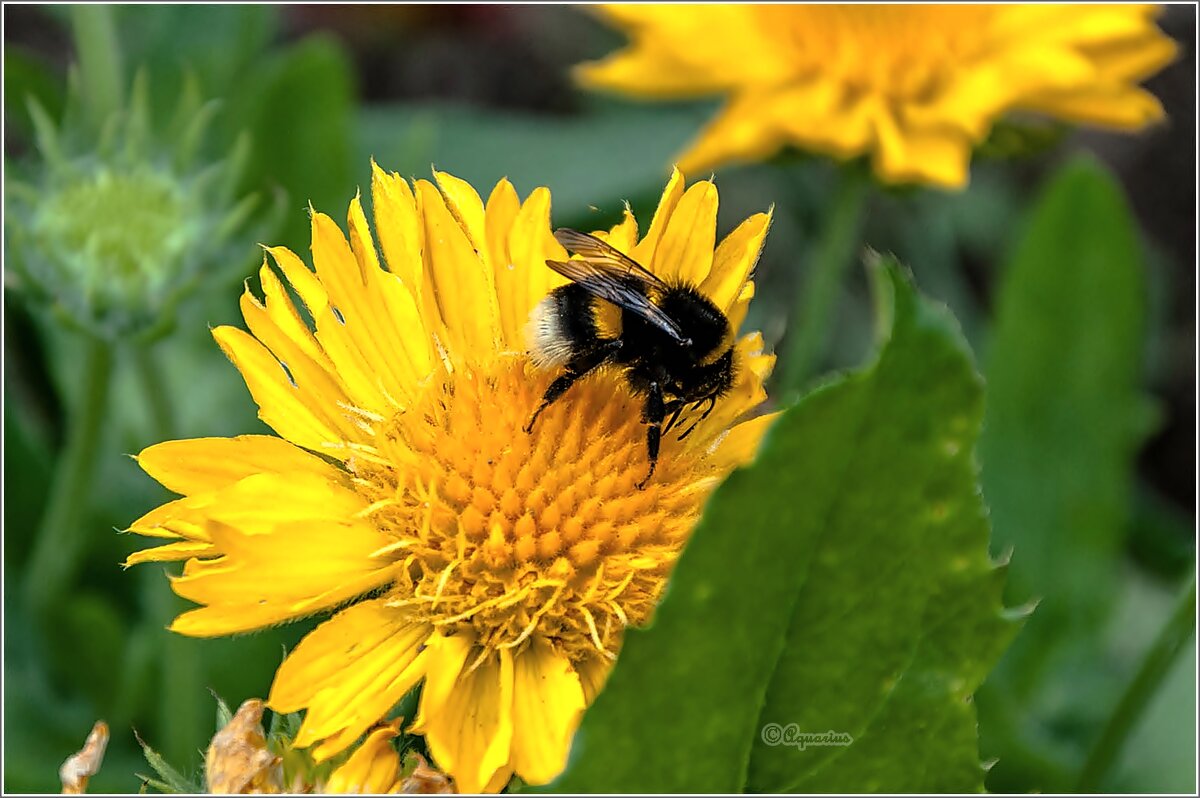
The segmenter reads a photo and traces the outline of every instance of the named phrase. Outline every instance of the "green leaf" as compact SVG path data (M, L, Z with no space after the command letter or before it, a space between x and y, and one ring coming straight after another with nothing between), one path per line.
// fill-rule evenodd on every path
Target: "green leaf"
M1094 162L1079 159L1058 173L1037 204L1000 287L995 328L986 363L989 391L987 426L980 444L984 480L998 531L997 544L1014 548L1010 590L1022 600L1041 595L1040 620L1033 622L1018 649L1032 649L1042 630L1054 628L1054 638L1071 629L1089 635L1105 617L1121 533L1129 514L1131 463L1146 429L1147 405L1140 389L1144 328L1145 280L1133 221L1115 182Z
M181 68L197 75L202 93L207 97L225 98L240 91L278 32L280 10L269 5L205 5L177 4L173 5L115 6L114 10L127 65L133 70L144 68L157 78L152 83L151 108L167 111L175 106L179 88L159 78L164 75L176 75ZM238 129L241 125L241 120L229 120Z
M62 79L54 74L50 67L33 55L15 47L7 47L4 54L4 91L6 116L12 128L10 135L16 134L27 141L32 138L33 128L26 110L28 101L35 100L40 107L45 109L51 119L58 119L62 112L65 100L65 93Z
M153 787L161 792L178 793L203 793L202 785L192 783L171 766L161 755L147 744L135 731L135 735L138 743L141 747L147 762L159 777L157 780L138 774L145 784Z
M216 723L214 732L220 732L232 719L233 713L228 705L215 690L210 690L217 704L216 711Z
M986 360L989 397L985 431L980 443L983 482L997 530L996 546L1013 551L1008 596L1015 601L1040 600L1038 612L990 680L980 705L987 753L1000 758L988 786L1006 791L1069 789L1051 769L1030 779L1028 742L1058 737L1059 749L1035 742L1036 752L1072 766L1110 708L1119 682L1100 630L1112 612L1124 534L1130 514L1134 457L1149 425L1149 406L1140 388L1143 363L1146 287L1135 224L1114 180L1096 163L1081 158L1062 168L1037 201L1000 284L994 332Z
M630 631L610 681L582 722L567 770L551 789L568 792L909 791L976 791L982 787L971 695L1017 627L1000 607L1001 572L987 558L988 524L975 479L973 448L982 412L982 386L960 334L950 315L919 297L895 264L873 264L876 287L891 296L892 333L874 365L815 390L776 421L754 466L733 474L715 494L680 561L651 628ZM850 735L850 745L816 746L767 745L768 723L810 734Z
M309 248L309 219L303 210L309 201L316 208L342 220L352 194L355 174L367 175L367 163L352 165L352 137L353 75L348 55L334 40L313 35L259 65L251 75L246 76L247 86L230 100L228 111L220 115L217 121L230 120L251 133L252 149L243 178L247 187L279 186L287 192L289 205L284 215L285 228L280 241L299 253Z

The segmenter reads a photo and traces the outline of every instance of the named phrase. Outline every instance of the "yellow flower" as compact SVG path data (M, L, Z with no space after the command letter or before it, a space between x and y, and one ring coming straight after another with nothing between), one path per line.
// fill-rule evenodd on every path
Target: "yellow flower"
M382 263L358 198L349 206L349 240L325 214L312 213L313 272L286 248L267 250L306 311L304 315L267 261L260 271L263 301L247 291L240 303L249 332L221 326L212 333L246 380L264 421L279 434L166 442L146 449L136 459L151 476L181 496L133 523L131 530L166 542L130 556L128 563L187 559L173 590L202 606L178 616L171 629L191 636L240 633L342 606L293 650L278 670L267 704L276 712L307 711L295 742L321 762L350 746L419 682L425 682L413 730L423 734L436 763L466 792L501 789L514 772L530 783L546 783L561 771L579 715L601 686L627 626L646 623L709 492L731 469L750 459L771 417L748 418L765 397L762 384L773 363L756 332L735 342L735 386L686 440L667 435L655 477L639 491L648 467L641 403L618 374L601 372L583 380L543 413L531 434L523 430L555 373L536 369L527 352L525 330L530 312L562 280L545 262L568 257L550 232L550 192L539 187L522 204L510 183L501 180L485 204L468 184L445 173L412 184L375 166L371 192ZM755 214L716 245L717 188L709 181L686 187L676 171L644 237L631 213L602 237L662 277L693 282L739 327L753 293L751 274L770 222L769 213Z
M1176 45L1151 22L1158 11L1154 6L1080 5L686 5L607 5L604 15L631 35L632 46L602 61L580 67L583 84L651 98L727 94L730 99L718 116L683 155L680 166L687 174L734 160L759 160L789 145L848 158L870 153L878 177L889 182L923 182L951 188L966 185L971 148L985 138L997 117L1012 109L1039 112L1068 121L1134 131L1164 116L1157 99L1135 85L1175 58Z

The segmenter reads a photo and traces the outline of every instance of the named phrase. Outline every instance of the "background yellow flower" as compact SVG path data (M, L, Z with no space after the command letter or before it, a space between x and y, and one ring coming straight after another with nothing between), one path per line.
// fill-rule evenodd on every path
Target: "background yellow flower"
M605 60L583 66L577 73L585 85L639 96L661 98L721 94L729 98L721 112L679 159L682 170L692 174L730 161L762 159L789 145L845 158L870 154L876 174L885 182L922 182L955 189L967 183L971 149L986 137L995 119L1011 109L1040 112L1068 121L1134 131L1163 117L1158 100L1135 85L1175 58L1176 45L1152 24L1158 9L1143 5L851 5L608 5L602 14L630 35L631 46Z

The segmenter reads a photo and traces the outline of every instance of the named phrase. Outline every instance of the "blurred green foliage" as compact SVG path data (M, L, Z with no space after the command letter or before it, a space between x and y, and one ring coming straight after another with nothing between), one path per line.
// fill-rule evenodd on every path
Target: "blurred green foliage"
M1151 421L1148 388L1175 385L1181 332L1164 309L1192 264L1148 237L1104 165L1075 162L1041 190L1046 175L1080 143L1003 129L962 194L877 188L862 199L860 240L909 264L922 293L949 306L982 361L987 388L979 462L996 555L1012 550L1009 603L1041 598L1041 606L977 698L982 758L1000 757L985 783L993 790L1072 790L1090 751L1194 571L1193 501L1167 494L1135 460ZM913 359L909 372L928 370L926 391L890 381L873 400L850 397L879 379L884 362L816 390L786 417L760 467L735 476L720 492L653 630L632 637L612 689L588 717L578 768L603 766L604 781L563 781L574 787L645 788L683 768L700 788L866 789L865 784L840 780L837 762L898 789L926 789L874 764L916 755L876 724L941 717L953 741L943 785L965 790L967 704L950 711L947 696L976 684L999 633L982 634L970 652L941 648L901 665L875 657L866 640L812 618L789 631L746 626L768 589L796 595L777 550L721 537L769 492L820 493L843 531L833 548L908 586L892 632L915 647L923 623L939 620L915 608L975 608L946 620L948 630L999 606L980 572L982 526L964 462L947 471L949 483L920 482L923 447L948 419L938 410L940 374L960 389L956 406L972 438L978 390L952 332L937 320L940 361ZM133 728L190 783L212 731L211 688L231 705L266 693L276 664L315 621L230 639L196 640L169 636L163 628L178 606L159 567L124 573L118 565L137 543L115 532L168 497L125 456L161 439L264 431L241 380L208 336L208 327L239 322L236 298L261 255L248 243L241 268L180 309L174 334L148 352L118 351L97 476L84 513L88 536L78 576L44 623L25 614L17 594L64 437L64 411L77 401L83 344L5 292L5 790L57 792L57 769L100 717L112 727L112 740L93 792L136 792L147 768ZM539 95L505 106L370 89L364 54L445 45L469 75L481 49L472 14L497 13L519 21L496 46L537 76L606 52L613 38L575 9L474 7L431 24L434 9L396 10L370 34L283 6L114 6L125 69L145 68L154 109L169 109L188 72L220 103L204 157L220 158L247 132L251 150L238 192L282 196L284 226L271 242L308 252L307 203L340 218L351 196L369 180L369 157L400 173L428 178L431 164L472 181L483 195L505 174L524 195L540 184L554 190L554 223L595 229L616 221L625 199L648 220L674 155L709 114L708 104L659 106L582 97L535 111ZM820 250L843 169L796 154L720 173L722 233L750 213L777 206L746 327L763 330L769 348L784 354L803 322L793 311ZM757 678L738 687L787 697L788 721L840 730L830 712L863 742L811 773L783 774L750 747L759 717L745 718L734 734L713 724L744 709L731 682L723 694L662 692L679 706L636 727L651 697L631 695L634 679L682 679L710 665L712 678ZM1129 791L1195 790L1195 648L1173 664L1099 788ZM30 151L29 95L55 117L62 112L69 50L68 7L37 7L35 33L5 50L6 165L23 163ZM913 423L917 444L883 475L862 463L846 465L860 483L874 473L877 488L840 492L828 484L831 448L814 442L857 411L880 418L895 412ZM686 634L689 589L705 580L739 580L718 614L728 627L807 658L801 683L768 687L770 660L753 647L699 638L727 646L707 660L674 653L671 634ZM877 351L876 299L861 269L847 268L833 287L812 373L857 367ZM929 530L875 526L870 511L909 485L948 489L969 517L955 521L975 581L953 582L943 548L916 556ZM814 600L874 600L869 570L828 568ZM929 695L896 694L872 721L861 714L888 673L931 686ZM706 745L737 744L738 754L676 745L685 716ZM764 532L823 530L811 513ZM780 543L798 558L812 554L798 531ZM700 567L718 555L736 564L720 575ZM850 669L854 679L820 671L822 661ZM948 690L946 671L967 680ZM1174 420L1163 402L1157 423Z
M1016 601L1038 601L1038 610L991 680L982 704L995 712L995 723L1012 722L1016 733L1002 737L1003 742L1035 739L1056 722L1077 730L1084 745L1116 702L1096 702L1093 679L1106 681L1110 695L1121 685L1120 675L1090 664L1107 662L1107 645L1099 633L1118 599L1119 559L1129 513L1133 458L1153 416L1139 387L1145 319L1144 268L1132 220L1112 179L1094 163L1079 160L1059 174L1036 205L1008 265L1000 289L986 369L989 382L987 429L981 445L985 490L996 526L995 546L1014 551L1010 594ZM994 780L1002 789L1017 758L999 746ZM1064 773L1073 771L1069 758L1058 763ZM1056 783L1050 789L1069 790L1071 783Z

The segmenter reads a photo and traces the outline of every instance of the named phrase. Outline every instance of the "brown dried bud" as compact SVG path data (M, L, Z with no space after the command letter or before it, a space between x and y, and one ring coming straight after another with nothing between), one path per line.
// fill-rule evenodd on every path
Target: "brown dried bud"
M60 779L62 783L62 794L81 794L85 791L90 778L97 773L101 765L109 737L109 730L105 721L96 721L81 750L67 759L60 768Z

